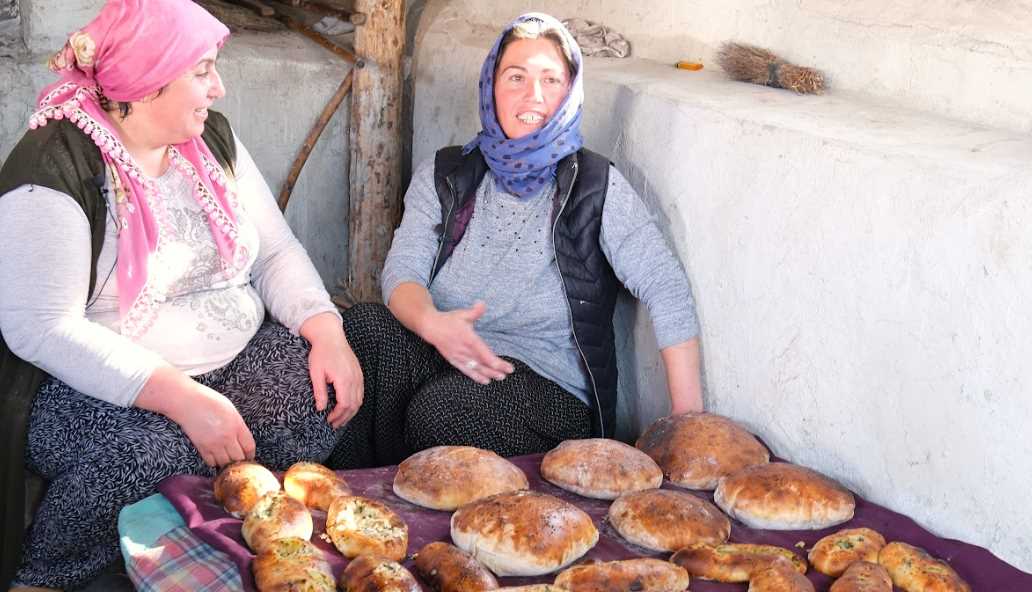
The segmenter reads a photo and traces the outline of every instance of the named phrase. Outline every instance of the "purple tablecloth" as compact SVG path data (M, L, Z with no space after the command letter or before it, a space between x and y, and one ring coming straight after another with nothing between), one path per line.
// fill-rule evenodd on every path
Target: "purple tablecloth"
M830 529L815 531L776 531L751 529L733 520L730 542L764 543L794 549L802 556L823 536L847 527L869 527L883 534L888 541L903 541L923 548L933 555L949 562L970 584L974 592L1032 592L1032 576L1005 563L985 549L958 541L936 537L907 517L857 497L855 516L850 522ZM192 476L178 476L164 480L158 488L183 517L187 525L203 541L229 554L239 568L246 590L255 591L250 565L253 556L241 537L241 520L231 517L213 500L212 479ZM419 508L395 496L392 487L396 466L342 472L355 494L382 500L398 513L409 526L409 553L413 554L429 542L441 540L450 542L450 513ZM557 488L541 479L539 469L541 454L511 459L527 474L532 489L551 494L577 505L592 517L600 532L599 542L585 557L604 561L644 556L667 558L669 554L657 554L625 542L605 520L609 502L584 498ZM317 535L324 532L325 514L313 511L315 522L314 544L323 549L338 578L347 561ZM690 587L693 592L746 591L746 584L724 584L693 579ZM536 578L501 578L503 586L552 581L555 574ZM826 590L833 579L810 570L807 575L819 591ZM712 495L707 492L689 491L712 502ZM663 488L675 488L667 482Z

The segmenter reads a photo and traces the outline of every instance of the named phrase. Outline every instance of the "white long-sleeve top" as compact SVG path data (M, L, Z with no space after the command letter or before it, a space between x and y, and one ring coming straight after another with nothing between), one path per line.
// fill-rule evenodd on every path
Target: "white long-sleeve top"
M168 363L193 376L224 366L240 353L259 328L267 307L272 317L297 333L302 323L316 313L337 312L303 247L289 229L267 185L245 147L237 140L236 178L238 198L242 211L239 216L240 239L250 254L248 265L232 278L225 278L206 216L194 198L186 177L173 165L157 182L172 221L166 258L174 264L174 280L151 328L134 341L120 334L117 270L117 231L113 222L106 225L104 243L98 258L95 295L87 303L91 253L89 224L81 208L66 194L39 186L21 186L0 198L0 318L0 331L12 352L83 393L119 405L130 406L156 367Z

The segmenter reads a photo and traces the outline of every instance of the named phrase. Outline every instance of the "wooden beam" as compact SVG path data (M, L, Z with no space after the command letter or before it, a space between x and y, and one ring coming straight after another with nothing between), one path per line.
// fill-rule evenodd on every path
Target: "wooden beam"
M366 23L356 29L355 52L364 65L354 71L351 111L350 147L349 274L343 284L343 301L358 302L380 301L380 273L401 213L402 103L402 65L405 47L405 4L403 0L355 0L355 12L367 15Z

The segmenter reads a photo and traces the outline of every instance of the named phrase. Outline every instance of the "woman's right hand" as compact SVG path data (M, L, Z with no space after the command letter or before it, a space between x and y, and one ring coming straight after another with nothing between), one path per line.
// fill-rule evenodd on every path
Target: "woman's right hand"
M195 381L181 372L171 367L162 367L155 370L136 399L135 405L164 415L178 424L195 447L206 464L213 467L220 467L235 461L254 458L255 444L252 434L232 402L220 393Z
M464 374L479 383L486 384L492 380L501 380L514 371L512 364L497 356L475 331L475 322L484 314L486 307L484 303L477 301L472 307L444 312L435 312L429 316L424 326L424 339L433 345L448 362Z

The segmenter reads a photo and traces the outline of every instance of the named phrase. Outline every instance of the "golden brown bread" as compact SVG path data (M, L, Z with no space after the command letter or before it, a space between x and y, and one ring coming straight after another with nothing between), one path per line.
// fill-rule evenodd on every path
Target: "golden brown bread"
M298 462L291 466L284 475L283 483L284 489L288 495L300 501L307 507L320 510L327 511L333 499L341 495L350 495L351 491L345 480L327 467L316 463L306 462Z
M839 577L853 563L859 561L877 562L878 553L886 543L884 537L878 532L868 528L857 528L853 529L844 529L820 539L809 552L808 559L816 571L834 577Z
M970 586L946 563L931 556L924 549L900 542L891 542L881 549L878 556L878 561L888 572L895 586L909 592L971 592Z
M499 592L570 592L551 584L534 584L530 585L518 586L499 588Z
M619 533L630 542L652 550L673 552L688 545L697 543L720 544L726 542L730 534L731 526L730 520L708 501L686 492L667 490L652 490L625 494L612 503L608 512L608 520Z
M829 592L892 592L893 588L892 580L885 568L877 564L866 561L858 561L849 566L843 574L830 587Z
M667 561L645 558L605 562L573 566L560 573L554 581L554 585L572 592L625 592L632 590L639 592L681 592L689 587L689 575L684 569Z
M265 550L257 555L252 564L252 568L258 592L335 592L336 585L333 575L321 552L308 541L295 537L276 539L268 545Z
M280 538L293 537L310 540L313 530L313 523L311 515L307 508L297 500L288 496L282 490L266 494L254 505L242 524L242 536L250 548L256 553L260 553L273 541Z
M494 575L471 555L453 545L442 542L433 542L424 546L416 555L414 561L415 571L433 592L478 592L497 589L499 585Z
M335 546L345 557L352 558L364 554L378 555L395 561L401 561L407 553L408 539L408 527L398 515L386 505L376 500L357 496L339 496L333 500L327 513L326 532Z
M400 464L395 477L393 488L396 495L414 504L433 509L444 510L453 510L467 503L498 493L527 489L529 485L525 474L511 462L490 451L467 446L438 446L415 453Z
M341 589L347 592L421 592L421 588L412 574L401 564L381 556L371 555L361 555L351 561L342 573L340 581Z
M552 496L534 491L524 490L499 494L468 504L458 509L451 517L451 537L456 546L468 552L498 576L527 576L540 575L561 569L582 556L596 544L599 535L590 517L576 506Z
M274 474L262 465L252 461L240 461L231 464L222 469L216 477L213 484L215 500L224 507L227 512L238 518L243 518L264 494L280 490L280 484Z
M624 493L660 488L663 480L662 470L647 454L620 441L602 438L566 440L543 456L540 470L543 478L559 487L586 497L601 499L614 499Z
M789 549L768 545L744 544L729 544L718 545L697 544L688 546L674 553L669 561L686 569L691 576L709 580L734 583L748 581L752 574L768 567L779 558L787 559L799 573L805 573L807 568L806 561Z
M779 462L746 468L722 479L714 493L714 501L727 514L753 528L780 530L820 529L838 525L853 518L855 500L851 492L833 480L810 469L788 463Z
M663 418L653 423L637 441L636 446L654 459L671 482L683 487L695 489L711 489L716 488L719 478L744 468L769 462L769 453L752 434L728 418L705 413L687 413Z
M815 592L815 587L805 576L798 572L789 560L782 558L778 558L767 567L757 571L750 577L748 592Z

